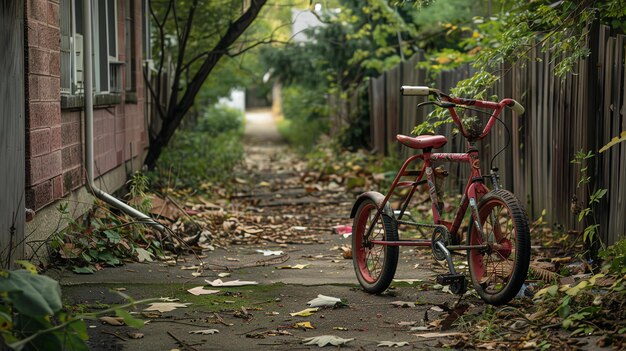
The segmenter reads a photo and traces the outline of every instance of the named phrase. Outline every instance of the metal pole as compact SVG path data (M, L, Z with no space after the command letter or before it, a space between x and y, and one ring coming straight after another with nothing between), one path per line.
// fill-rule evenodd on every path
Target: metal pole
M149 216L128 205L120 200L98 188L95 184L94 179L94 157L93 134L93 81L92 77L93 73L92 56L92 13L91 8L92 0L86 0L83 7L84 29L84 53L83 57L84 69L83 80L84 78L84 96L85 128L85 164L87 172L87 176L88 186L92 191L96 197L117 208L131 216L153 226L160 231L166 230L162 225Z

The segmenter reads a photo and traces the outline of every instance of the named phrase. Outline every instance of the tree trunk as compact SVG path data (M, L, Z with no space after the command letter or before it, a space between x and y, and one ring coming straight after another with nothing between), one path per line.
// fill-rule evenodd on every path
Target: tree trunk
M230 24L227 30L212 50L208 52L206 58L185 89L182 97L178 100L178 87L180 87L180 81L172 83L172 90L171 98L166 109L166 113L162 120L162 128L156 136L151 138L148 153L144 162L149 170L153 170L160 155L169 142L185 116L194 103L195 98L206 79L222 57L227 54L229 48L245 31L254 20L267 0L252 0L248 9L235 21ZM184 60L179 59L173 76L180 80L183 67L181 67ZM156 104L160 103L157 95ZM146 79L146 84L151 84Z

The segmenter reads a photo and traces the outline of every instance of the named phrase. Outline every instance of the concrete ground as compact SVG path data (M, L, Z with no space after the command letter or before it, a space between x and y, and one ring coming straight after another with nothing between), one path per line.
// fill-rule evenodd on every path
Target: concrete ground
M147 321L147 325L138 330L125 326L111 326L97 320L89 321L90 347L94 350L272 350L317 349L317 345L303 345L304 338L328 335L352 340L340 348L359 350L374 350L383 341L408 342L400 349L438 349L446 347L462 347L463 335L469 332L467 325L483 312L484 304L474 296L466 296L461 303L467 306L464 315L446 330L438 330L460 298L433 287L436 272L444 272L432 260L428 251L402 250L395 279L410 280L393 282L391 288L381 295L371 295L360 289L350 260L342 257L341 246L350 246L350 239L334 233L331 229L336 224L351 224L349 213L355 195L338 190L328 182L312 194L300 188L307 166L283 144L270 114L259 110L248 115L245 137L247 157L237 175L249 180L231 200L235 208L245 208L248 212L298 219L302 228L283 233L289 239L260 244L236 245L203 252L201 256L188 255L180 258L176 264L161 261L147 264L130 263L114 268L106 268L91 275L77 275L63 270L52 270L47 273L61 282L65 303L89 310L125 302L118 290L136 299L169 297L190 305L169 312L147 313L145 304L135 308L136 316ZM319 294L339 298L345 305L341 307L321 309L306 317L289 315L310 307L306 304ZM215 279L257 281L258 285L213 288L206 283ZM195 296L186 291L197 286L218 290L216 294ZM280 256L263 256L257 249L283 251ZM301 233L314 236L306 244L296 243ZM220 332L204 335L191 332L215 328ZM278 269L295 265L306 265L303 269ZM438 337L425 337L430 333L444 333ZM138 339L130 337L137 332L144 335ZM224 273L230 273L228 277L219 277ZM265 181L269 186L258 186ZM184 269L192 266L203 268Z

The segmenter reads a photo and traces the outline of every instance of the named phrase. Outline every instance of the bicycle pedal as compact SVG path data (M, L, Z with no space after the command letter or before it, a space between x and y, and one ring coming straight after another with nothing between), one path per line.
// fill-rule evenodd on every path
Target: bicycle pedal
M442 274L437 276L435 281L439 284L444 285L448 285L456 283L461 283L465 280L465 275L461 274L457 274L447 273L446 274Z

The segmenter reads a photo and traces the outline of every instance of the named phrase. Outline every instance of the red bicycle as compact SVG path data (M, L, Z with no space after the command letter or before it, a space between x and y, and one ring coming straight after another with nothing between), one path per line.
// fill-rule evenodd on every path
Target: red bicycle
M483 300L492 305L506 304L519 292L527 276L530 258L530 237L528 219L524 209L519 200L510 192L499 187L498 169L492 168L488 176L481 175L479 155L476 142L485 138L491 130L503 109L508 107L518 114L523 114L524 108L512 98L494 102L452 97L436 89L419 86L402 86L401 91L404 96L427 96L435 98L416 106L433 105L448 110L454 122L467 141L467 150L463 153L433 153L433 149L441 148L448 142L444 135L425 135L414 137L397 134L397 140L404 145L423 152L407 158L396 176L387 195L372 191L361 194L357 199L351 211L353 220L352 237L353 263L360 284L368 293L381 293L389 287L396 271L400 246L430 247L436 261L447 261L449 272L437 276L437 283L449 286L452 293L463 294L467 288L466 275L456 272L450 252L466 251L470 278L474 288ZM442 178L448 174L441 166L433 169L432 162L456 162L468 164L471 172L452 222L443 220ZM418 188L425 184L422 188L428 191L431 203L433 223L403 220L410 201ZM490 116L484 128L465 127L456 111L456 107L484 112L481 108L489 111ZM400 224L433 232L430 239L401 240L398 233ZM400 187L409 187L399 210L393 210L389 200L395 189ZM463 235L459 230L468 208L470 212L467 235L463 244ZM422 160L421 170L407 170L408 165L416 160ZM411 181L401 181L401 177L416 177ZM491 183L493 190L484 185L487 181Z

